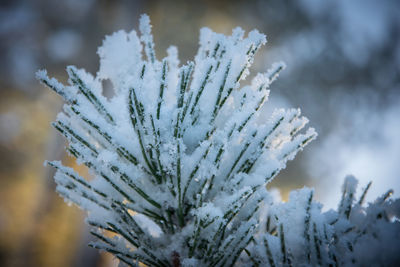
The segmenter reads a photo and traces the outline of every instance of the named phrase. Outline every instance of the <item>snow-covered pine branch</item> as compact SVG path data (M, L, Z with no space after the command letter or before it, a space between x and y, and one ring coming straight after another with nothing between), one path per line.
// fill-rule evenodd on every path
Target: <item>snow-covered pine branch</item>
M266 41L265 36L254 29L245 38L243 29L236 28L230 36L215 33L204 27L200 34L200 47L194 61L180 66L176 47L170 47L166 58L159 61L156 57L148 15L140 18L140 38L135 31L128 33L120 31L106 37L98 52L100 59L100 69L95 77L73 66L67 67L69 85L63 85L42 71L37 72L38 79L63 97L66 103L53 126L69 141L68 151L91 170L95 178L89 181L80 176L72 169L64 166L59 162L47 162L56 169L57 190L64 198L88 211L88 223L93 226L92 234L100 239L91 246L110 252L127 264L134 265L139 262L153 266L171 266L186 265L221 266L234 264L251 239L258 225L257 214L259 205L267 196L265 186L285 165L300 150L317 135L312 129L299 133L308 121L296 110L277 110L268 121L258 121L259 111L269 96L268 88L285 66L279 62L267 72L256 76L248 86L240 87L240 83L248 74L256 52ZM108 100L103 94L102 82L108 78L113 84L115 96ZM116 234L113 238L108 237L107 232Z
M357 180L352 176L347 176L343 185L343 194L337 211L331 210L322 213L322 205L313 199L313 190L306 188L291 192L288 203L274 203L264 206L265 211L260 220L260 226L252 241L246 249L246 257L240 258L242 266L396 266L400 261L400 256L397 252L400 238L400 224L397 220L400 216L400 199L391 199L391 190L366 206L362 204L371 183L367 185L360 197L356 199Z
M215 33L204 27L200 34L200 47L194 61L180 66L176 47L167 49L168 56L160 61L156 57L149 18L144 14L140 20L140 33L119 31L107 37L98 51L100 58L100 69L95 77L73 66L67 67L68 85L63 85L43 71L38 71L37 76L40 81L63 97L66 104L53 125L70 142L67 151L91 171L92 179L85 179L72 169L55 160L47 163L57 170L55 177L59 194L88 212L87 220L97 241L89 245L113 254L122 262L131 266L230 266L234 265L259 266L334 266L369 263L360 256L368 245L382 246L398 240L400 229L395 217L399 217L399 201L387 200L389 193L366 208L362 206L365 194L355 203L356 180L352 177L346 180L338 211L321 212L321 205L313 201L313 190L305 189L292 193L289 203L272 203L265 187L304 146L317 136L312 128L302 131L307 122L298 109L276 110L268 121L260 120L259 113L269 94L268 88L285 66L281 63L274 64L269 71L255 76L249 85L241 87L240 83L248 74L256 52L266 41L265 36L254 30L245 37L242 29L236 28L230 36ZM104 96L102 81L108 79L112 82L115 94L110 100ZM396 254L387 246L386 256L393 260ZM394 236L388 236L384 228L393 229ZM369 262L386 263L376 256Z

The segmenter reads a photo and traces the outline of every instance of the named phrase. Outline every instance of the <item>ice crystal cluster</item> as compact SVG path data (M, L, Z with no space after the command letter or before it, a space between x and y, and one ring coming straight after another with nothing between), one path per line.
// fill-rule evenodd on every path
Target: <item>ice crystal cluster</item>
M95 77L73 66L67 67L69 85L63 85L43 71L37 73L38 79L64 98L66 104L53 125L69 142L68 151L79 163L87 166L93 178L85 179L72 169L55 160L47 163L57 170L55 176L58 194L87 211L87 223L92 226L91 232L98 240L90 246L111 253L123 263L132 266L214 266L253 265L257 266L340 265L356 259L359 252L356 244L367 244L370 239L364 237L370 228L379 231L372 222L379 219L391 223L386 210L392 203L387 204L385 196L368 214L360 205L353 205L353 187L344 190L344 197L338 212L322 214L320 205L312 200L313 191L306 189L292 193L289 203L273 203L265 187L296 153L317 136L312 128L302 131L307 122L298 109L276 110L268 120L262 120L259 115L269 93L268 89L284 66L277 62L267 73L257 74L248 85L240 87L240 83L248 74L256 52L266 41L266 37L254 29L245 38L243 29L235 28L230 36L215 33L206 27L201 30L198 54L193 61L180 66L175 46L167 49L167 57L159 61L155 53L149 18L144 14L140 20L140 36L134 31L128 33L120 31L106 37L98 52L100 59L100 69ZM104 97L103 80L110 80L115 94L110 98Z

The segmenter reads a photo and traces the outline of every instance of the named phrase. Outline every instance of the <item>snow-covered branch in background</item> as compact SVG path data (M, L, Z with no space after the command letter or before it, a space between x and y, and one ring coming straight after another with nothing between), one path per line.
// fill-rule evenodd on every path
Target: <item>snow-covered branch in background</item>
M48 77L46 71L36 73L39 80L63 97L66 103L53 126L69 141L68 151L78 162L87 166L94 177L90 180L82 177L72 169L54 160L47 164L57 169L55 176L58 194L88 212L87 223L93 227L91 232L98 240L90 245L111 253L126 265L137 266L141 263L151 266L229 266L242 263L260 265L340 264L346 260L340 253L347 253L347 243L355 244L355 239L363 240L364 232L369 226L356 230L342 228L347 223L351 228L354 213L362 215L363 210L360 205L353 206L353 187L346 188L339 212L329 221L312 198L312 191L305 189L293 195L289 203L271 204L266 186L304 146L317 136L312 128L302 131L307 122L298 109L276 110L268 121L258 120L260 109L267 100L270 86L285 66L279 62L265 73L256 75L248 86L239 86L248 74L256 52L266 41L265 36L254 29L245 38L243 29L235 28L230 36L215 33L204 27L200 34L200 47L194 61L180 66L176 47L169 47L167 57L159 61L156 56L149 18L144 14L140 20L140 38L135 31L128 33L120 31L106 37L98 52L100 59L100 69L95 77L73 66L67 67L69 86ZM102 82L108 79L112 82L115 95L109 99L105 97ZM343 239L335 235L343 233L352 237ZM390 207L383 199L378 207Z
M363 206L364 200L371 183L364 188L359 198L356 197L357 180L352 176L347 176L344 182L342 190L342 197L337 211L331 210L322 213L322 205L313 199L313 190L306 188L291 192L288 203L272 203L266 206L264 214L260 222L259 231L245 251L247 257L242 257L241 262L246 266L395 266L400 260L398 249L400 234L400 224L397 220L400 216L400 199L394 200L390 198L392 191L390 190L372 203Z

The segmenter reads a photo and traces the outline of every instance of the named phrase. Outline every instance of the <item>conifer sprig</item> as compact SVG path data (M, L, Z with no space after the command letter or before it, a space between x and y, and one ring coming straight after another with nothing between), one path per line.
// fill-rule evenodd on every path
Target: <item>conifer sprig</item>
M341 264L343 260L338 256L342 248L350 245L338 236L352 234L352 248L368 228L358 228L349 223L346 229L335 226L342 221L352 221L352 215L362 206L369 185L356 205L354 181L347 178L343 191L343 196L335 221L329 223L319 218L323 216L313 200L313 192L305 189L305 197L298 197L304 212L298 233L304 240L306 247L302 255L295 249L291 225L279 208L272 208L265 227L261 225L261 212L268 203L269 196L265 186L306 145L317 136L312 128L302 131L309 120L301 116L298 109L276 110L268 121L260 121L259 114L269 95L269 87L285 66L278 62L266 73L256 75L249 85L240 87L240 82L246 78L257 51L266 41L265 36L254 30L245 37L243 29L235 28L230 36L215 33L206 28L201 29L199 50L193 62L179 66L176 47L169 48L167 57L159 61L156 56L149 18L144 14L140 20L140 37L134 32L119 31L107 37L98 51L100 58L100 70L95 77L73 66L67 67L69 85L63 85L43 71L37 73L38 79L62 97L66 104L53 125L68 141L70 154L90 169L93 178L89 180L80 176L72 169L54 161L47 163L56 169L57 190L61 196L89 212L87 221L93 228L90 233L98 240L90 246L112 253L122 262L131 266L142 264L150 266L231 266L247 261L256 266L278 266L295 265L305 258L305 264ZM104 98L102 83L106 78L112 82L116 94L110 99ZM390 215L384 210L375 216L388 219ZM386 205L388 196L383 196L377 205Z

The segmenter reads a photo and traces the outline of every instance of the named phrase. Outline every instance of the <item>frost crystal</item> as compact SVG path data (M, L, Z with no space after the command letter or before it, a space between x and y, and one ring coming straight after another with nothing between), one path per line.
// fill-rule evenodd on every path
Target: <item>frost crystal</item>
M256 75L248 86L240 87L240 83L248 74L256 52L266 41L265 36L254 29L246 38L242 29L236 28L230 36L215 33L204 27L200 34L200 47L194 61L180 66L176 47L169 47L168 56L160 61L156 57L149 18L144 14L140 20L140 38L135 31L128 33L120 31L106 37L98 52L100 59L100 68L96 77L72 66L67 67L69 78L67 86L47 77L46 70L36 73L39 80L63 97L66 103L53 126L70 142L67 151L90 169L94 177L91 181L83 178L72 169L55 161L47 163L57 169L55 176L58 194L88 212L87 222L93 227L91 233L99 239L90 245L113 254L121 261L132 266L143 264L151 266L230 266L246 260L243 254L251 255L253 247L255 256L250 258L264 264L285 264L301 253L291 246L292 254L285 253L283 232L287 231L289 240L297 232L303 232L310 245L324 230L312 215L317 208L310 200L304 201L303 195L310 195L310 191L294 196L298 202L271 209L275 217L290 222L290 205L307 207L305 220L300 214L293 216L292 226L274 223L279 237L261 235L267 248L265 258L255 244L260 229L260 206L267 206L269 196L265 186L304 146L317 136L313 129L300 133L308 121L300 115L300 109L276 110L268 121L260 121L258 117L261 108L268 98L269 87L284 67L283 63L278 63L265 73ZM339 212L349 218L353 189L348 187ZM102 80L111 80L115 94L110 100L103 95ZM307 226L305 230L294 220L304 220ZM274 256L281 248L284 253L280 256ZM310 260L312 249L305 253ZM292 245L301 244L301 240L295 240ZM323 251L320 257L331 257ZM288 213L282 211L287 205Z

